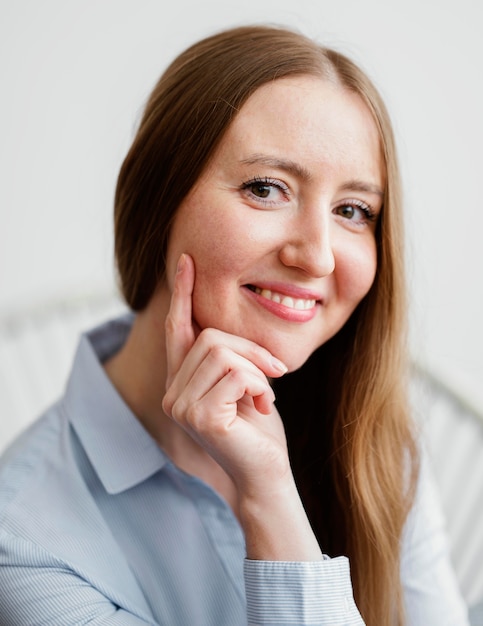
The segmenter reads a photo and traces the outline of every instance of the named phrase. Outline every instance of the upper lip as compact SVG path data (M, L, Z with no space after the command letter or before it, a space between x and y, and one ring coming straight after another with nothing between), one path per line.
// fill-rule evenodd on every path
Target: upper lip
M256 287L262 289L266 289L279 294L297 299L313 300L318 301L322 301L322 296L319 292L293 284L289 284L275 281L264 281L246 284L247 287Z

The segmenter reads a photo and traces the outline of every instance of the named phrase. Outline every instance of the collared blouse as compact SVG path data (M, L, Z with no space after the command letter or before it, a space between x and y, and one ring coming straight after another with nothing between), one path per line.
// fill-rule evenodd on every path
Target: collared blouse
M193 626L294 625L314 624L331 626L364 624L353 599L348 558L341 557L315 562L279 562L247 560L242 529L227 503L211 487L176 467L138 421L112 385L101 363L115 353L127 338L132 321L131 314L102 325L81 338L65 394L7 450L0 462L0 623L4 626L67 626L80 624ZM442 517L429 476L423 471L418 496L405 530L402 559L402 578L409 626L466 626L467 617L449 561Z

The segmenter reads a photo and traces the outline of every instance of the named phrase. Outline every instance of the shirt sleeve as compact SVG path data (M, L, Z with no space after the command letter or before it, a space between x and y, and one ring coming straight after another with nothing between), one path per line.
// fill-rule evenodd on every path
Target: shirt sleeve
M75 626L88 623L97 626L153 626L154 622L150 623L117 606L98 590L62 562L30 542L6 534L2 531L0 545L0 621L2 626L37 626L42 623L51 626Z
M332 559L325 557L323 561L298 562L245 560L244 569L247 603L248 626L261 626L267 624L274 626L303 626L308 625L329 626L359 626L364 624L354 600L350 576L349 560L345 557L339 557Z

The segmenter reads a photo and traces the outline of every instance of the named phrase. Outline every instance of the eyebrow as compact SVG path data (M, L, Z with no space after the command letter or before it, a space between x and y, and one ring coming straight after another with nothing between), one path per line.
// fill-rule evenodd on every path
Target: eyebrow
M283 159L261 154L254 154L240 162L245 165L254 165L258 164L273 167L281 170L286 171L299 177L304 181L308 181L312 179L311 173L305 168L299 164L289 159Z
M354 191L374 194L384 198L384 190L379 187L378 185L365 182L360 180L355 179L347 182L342 185L341 190L346 191Z
M256 153L241 161L243 165L255 165L259 164L268 166L285 171L295 175L308 182L313 178L309 170L297 163L288 159L284 159ZM384 196L384 190L378 185L355 179L353 179L343 184L341 188L342 191L351 191L375 194L383 198Z

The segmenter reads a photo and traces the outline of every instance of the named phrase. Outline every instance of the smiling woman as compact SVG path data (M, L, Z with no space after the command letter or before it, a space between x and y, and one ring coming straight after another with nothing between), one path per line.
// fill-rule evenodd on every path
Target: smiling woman
M372 285L376 269L376 217L381 210L382 196L367 189L383 189L385 175L378 131L372 116L359 96L319 77L301 76L281 79L260 87L246 102L225 133L208 166L180 205L174 217L168 248L166 291L170 291L177 261L184 251L192 256L196 269L193 297L193 318L201 328L215 328L246 338L267 349L285 363L290 371L299 368L314 351L339 331Z
M414 425L409 415L406 388L404 269L399 179L393 136L384 104L368 78L347 58L289 30L259 26L227 30L193 45L172 63L153 90L135 139L120 171L115 200L116 253L121 289L133 314L90 331L80 343L65 396L9 450L0 467L0 556L1 613L5 624L59 623L162 624L366 624L463 625L468 621L449 563L442 524L424 463L420 463Z

